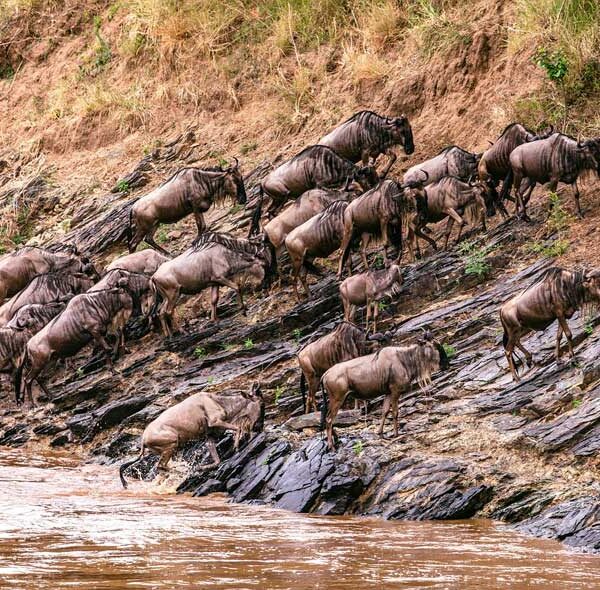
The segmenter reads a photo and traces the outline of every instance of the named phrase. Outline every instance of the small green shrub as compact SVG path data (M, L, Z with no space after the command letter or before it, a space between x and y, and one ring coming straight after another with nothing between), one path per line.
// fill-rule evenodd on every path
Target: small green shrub
M491 265L487 262L486 258L492 249L492 248L489 246L477 249L471 249L466 259L465 270L465 275L474 275L481 279L487 276L491 270Z
M128 181L123 179L121 179L116 183L116 187L119 192L129 192L130 188Z
M209 385L215 382L215 377L211 375L207 378L207 382Z
M582 400L580 399L574 399L572 402L572 404L573 408L577 408L581 406L582 402Z
M543 47L538 48L533 57L534 63L543 69L544 69L549 80L556 84L562 84L569 70L569 65L567 57L561 49L551 51Z
M592 318L587 318L585 322L583 330L585 335L589 336L593 334L594 329L593 322Z
M168 237L166 229L162 228L160 229L159 229L156 235L156 239L159 243L163 243L167 242L169 238Z
M353 443L352 448L352 449L356 456L360 456L362 453L364 449L364 445L362 441L358 440Z
M237 203L230 208L229 213L231 214L235 214L244 209L244 205Z
M279 386L275 389L275 393L274 400L276 404L279 404L280 399L284 392L284 388L280 386Z
M386 308L387 310L388 305L387 303L383 301L379 301L378 304L378 310L381 311L385 311Z
M249 350L253 348L254 346L253 340L250 338L249 338L244 341L244 348L247 350Z
M194 354L198 359L202 359L206 357L207 353L205 348L203 347L196 347L194 350Z
M294 343L295 341L296 346L298 346L300 341L301 335L301 331L299 328L295 328L293 331Z
M454 357L455 355L456 357L456 350L452 345L445 343L442 346L446 355L449 359Z
M228 352L234 349L235 347L235 345L231 344L223 344L221 346L224 351Z
M240 153L245 156L246 155L251 152L257 149L258 145L256 142L250 142L252 143L247 143L243 144L240 148Z

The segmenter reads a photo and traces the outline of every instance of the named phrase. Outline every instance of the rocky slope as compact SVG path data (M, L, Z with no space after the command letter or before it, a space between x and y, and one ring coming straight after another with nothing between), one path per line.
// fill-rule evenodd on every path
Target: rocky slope
M600 334L592 329L598 321L575 315L572 325L577 345L577 360L557 365L553 358L554 328L528 338L528 347L536 351L536 365L517 385L511 381L500 343L499 305L550 267L555 261L533 254L531 244L551 246L556 237L546 224L510 220L496 224L485 236L474 232L458 247L403 267L404 285L401 295L382 310L382 329L393 331L395 344L412 339L426 327L445 340L452 349L451 370L437 375L427 392L415 390L401 401L401 433L398 439L380 438L375 433L380 403L372 403L366 418L355 411L345 411L339 429L341 444L336 454L327 453L316 415L302 415L295 353L304 343L330 329L342 316L336 281L330 272L313 284L311 300L299 303L292 298L285 274L282 285L265 297L257 293L251 299L247 318L240 315L232 298L225 298L220 322L212 324L202 317L196 300L183 304L184 333L166 341L136 323L129 327L131 352L118 361L115 374L105 368L102 359L85 352L58 369L49 382L53 398L31 413L13 406L6 387L0 424L0 445L18 445L44 442L53 446L83 445L92 460L115 463L137 450L140 431L159 411L193 392L214 388L248 388L252 380L259 380L268 399L267 428L234 457L229 436L222 440L219 451L227 460L211 473L196 470L207 458L202 442L187 448L173 478L181 490L199 495L224 490L236 501L261 501L292 510L332 514L371 514L388 518L447 519L485 516L505 520L531 534L558 538L577 548L600 549L596 450L600 445L600 374L597 368ZM84 210L66 238L102 259L121 248L123 222L132 198L115 192ZM188 135L145 158L128 177L131 185L144 184L145 178L179 163L174 161L193 138ZM244 224L246 211L225 210L212 214L212 226L227 230ZM250 198L256 191L256 183L269 167L266 163L247 177ZM134 474L154 478L153 460L148 458ZM190 235L185 229L174 233L172 245L182 249ZM51 200L56 189L46 187L37 193L40 201ZM536 219L546 215L538 208Z

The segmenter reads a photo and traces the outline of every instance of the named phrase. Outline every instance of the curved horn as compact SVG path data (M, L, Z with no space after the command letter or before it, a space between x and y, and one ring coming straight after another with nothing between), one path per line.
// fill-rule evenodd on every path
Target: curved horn
M555 125L551 124L549 126L550 129L548 135L552 135L554 132L554 126Z
M352 177L351 176L347 176L345 185L344 186L344 191L348 191L353 181Z
M234 166L230 165L229 168L231 170L240 168L239 167L239 162L237 158L238 157L233 156L233 160L234 160L235 164Z
M422 172L425 176L424 180L423 178L423 183L425 182L429 179L429 175L427 171L422 169L419 171Z

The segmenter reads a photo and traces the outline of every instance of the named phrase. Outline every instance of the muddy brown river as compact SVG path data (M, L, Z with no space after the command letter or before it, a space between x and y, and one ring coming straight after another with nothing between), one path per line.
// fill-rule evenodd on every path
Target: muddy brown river
M600 589L600 558L568 552L557 543L531 539L515 534L504 526L485 521L416 523L392 522L364 518L307 516L287 513L269 508L228 504L222 496L201 499L171 495L151 484L134 483L129 491L121 491L115 468L79 464L71 456L56 454L36 458L22 450L0 450L0 589L169 589L173 588L250 589L481 589Z

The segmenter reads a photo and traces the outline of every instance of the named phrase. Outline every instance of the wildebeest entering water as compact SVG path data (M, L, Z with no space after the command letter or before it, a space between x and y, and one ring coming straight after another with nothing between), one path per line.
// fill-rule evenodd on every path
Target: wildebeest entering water
M572 334L566 320L571 318L577 310L583 309L586 303L600 304L600 270L574 272L556 267L550 269L535 283L503 305L500 311L500 318L504 330L503 343L507 360L514 380L519 381L514 361L514 348L518 348L524 354L528 366L532 366L532 355L520 342L521 337L532 330L542 331L549 327L554 321L558 320L555 355L558 362L560 355L560 344L564 333L567 339L570 355L574 357Z
M129 217L128 246L131 254L143 240L157 250L170 257L169 252L155 242L154 235L160 223L175 223L193 212L199 236L206 229L203 215L213 204L229 197L234 198L241 204L246 203L246 194L242 175L237 160L235 165L223 170L219 168L205 170L192 167L181 169L153 191L137 200L131 208Z
M166 410L146 427L142 436L140 453L138 457L121 465L119 473L123 487L127 489L127 482L124 476L127 469L141 460L147 450L160 456L157 469L166 471L168 463L175 451L188 441L204 438L213 462L200 468L206 470L214 467L221 462L217 450L215 436L225 430L232 430L234 434L234 449L238 450L240 441L254 432L262 431L264 424L265 407L260 387L254 383L250 394L239 392L199 392Z
M226 234L207 232L181 255L164 263L154 274L151 281L155 292L155 300L154 313L158 315L164 334L170 337L173 332L175 308L180 294L195 295L211 286L212 321L216 321L220 285L236 290L242 311L245 311L243 296L243 286L249 280L254 280L262 284L262 288L267 288L276 272L276 262L274 249L271 244L263 241L238 239Z
M324 145L331 148L343 157L354 162L362 161L365 166L376 160L382 154L389 155L389 162L382 175L382 179L386 176L397 158L391 148L401 144L406 154L412 154L414 150L413 134L409 120L404 114L399 117L388 117L379 115L371 111L362 111L357 113L337 127L319 141L319 145Z
M394 423L395 436L398 436L398 402L401 394L407 390L414 381L423 386L430 383L432 372L446 369L449 365L448 359L442 345L428 333L415 344L408 346L383 348L376 353L346 361L335 365L324 374L321 380L323 400L321 411L321 429L326 427L328 448L335 451L333 423L338 412L349 393L358 399L369 400L386 395L379 432L382 436L386 418L391 411Z

